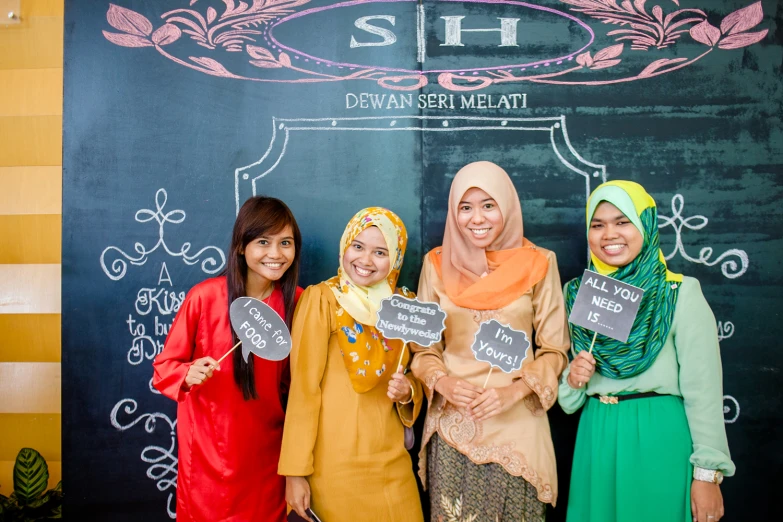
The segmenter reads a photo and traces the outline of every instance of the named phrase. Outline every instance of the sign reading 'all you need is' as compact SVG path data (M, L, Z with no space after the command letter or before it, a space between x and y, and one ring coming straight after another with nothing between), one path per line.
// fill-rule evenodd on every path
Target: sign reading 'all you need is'
M644 293L642 289L585 269L569 320L571 323L623 342L627 342Z

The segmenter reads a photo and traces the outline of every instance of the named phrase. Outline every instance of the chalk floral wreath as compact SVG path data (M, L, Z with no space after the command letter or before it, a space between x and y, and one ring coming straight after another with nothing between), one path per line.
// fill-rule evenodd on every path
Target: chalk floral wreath
M356 80L372 81L391 90L417 90L429 83L428 75L437 73L437 83L450 91L471 91L502 83L523 82L569 85L603 85L633 81L659 76L691 65L716 49L736 49L759 43L768 33L767 29L749 32L763 20L762 2L758 1L726 16L717 28L708 22L707 14L700 9L680 8L680 0L670 0L677 8L666 13L659 4L647 10L647 0L561 0L571 11L620 27L606 33L618 43L594 52L588 51L523 68L503 66L466 73L420 71L415 74L402 74L377 67L326 65L314 57L294 53L295 61L270 38L269 29L283 18L299 11L309 0L255 0L251 2L223 0L224 8L221 14L211 5L203 13L196 9L198 0L190 0L188 8L175 9L160 15L163 22L157 29L144 15L111 3L107 13L108 23L119 32L103 31L105 38L117 45L127 47L152 47L163 56L179 64L203 73L224 78L277 83L311 83ZM633 52L672 47L683 34L708 48L694 57L661 58L648 63L641 71L616 78L586 79L585 73L614 67L620 63L627 44ZM181 38L184 34L200 46L211 51L211 56L189 56L185 59L169 52L166 48ZM227 64L236 62L228 53L241 53L245 62L259 69L260 77L249 76L230 71ZM566 68L554 71L553 67L565 64ZM515 5L535 6L508 0ZM480 4L488 0L465 0ZM271 73L276 68L286 75Z

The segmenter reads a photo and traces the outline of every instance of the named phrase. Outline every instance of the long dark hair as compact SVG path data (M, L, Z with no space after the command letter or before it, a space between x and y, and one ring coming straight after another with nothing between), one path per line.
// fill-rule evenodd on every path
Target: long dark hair
M283 294L286 325L291 328L295 306L295 296L298 283L302 240L299 228L293 214L287 205L277 198L262 196L255 196L248 199L240 209L235 222L226 267L222 273L227 278L228 298L228 307L237 298L246 296L246 284L248 268L243 252L249 243L262 236L277 234L289 225L293 233L295 252L294 260L280 280L274 283L280 286ZM246 363L240 350L236 349L233 355L235 381L242 391L245 400L258 399L254 376L254 359L251 355ZM234 345L238 342L236 333L232 331Z

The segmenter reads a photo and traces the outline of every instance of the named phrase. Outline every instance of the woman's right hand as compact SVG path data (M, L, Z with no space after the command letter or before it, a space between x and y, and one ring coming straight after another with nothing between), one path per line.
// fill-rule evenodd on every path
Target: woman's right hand
M208 378L212 377L214 369L219 369L217 361L210 357L204 357L194 361L189 368L185 380L185 384L188 389L193 386L203 384Z
M285 497L286 501L298 515L306 520L311 520L306 512L310 507L310 502L311 492L309 484L305 477L295 476L286 476L286 484Z
M439 379L435 385L435 390L444 397L447 401L456 406L466 408L485 390L470 383L463 379L447 376Z
M577 355L571 363L571 369L567 380L569 385L570 386L575 389L580 389L587 384L595 372L595 358L588 352L583 350L577 354Z

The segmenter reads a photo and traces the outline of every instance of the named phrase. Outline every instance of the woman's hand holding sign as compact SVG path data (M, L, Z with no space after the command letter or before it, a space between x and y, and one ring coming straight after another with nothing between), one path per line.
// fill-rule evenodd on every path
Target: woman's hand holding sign
M588 352L583 350L577 354L577 355L571 363L571 369L567 380L569 385L570 386L575 389L579 389L586 385L594 374L595 372L595 358Z
M217 361L211 357L203 357L194 361L189 368L185 378L185 385L188 390L195 385L200 385L213 375L213 371L219 368Z
M479 394L466 404L470 416L478 421L486 420L510 409L513 405L533 392L521 379L514 382L510 385L486 388L492 374L492 370L496 367L506 374L519 370L528 355L531 345L525 331L515 330L508 325L501 324L495 319L482 322L475 336L471 349L477 360L489 363L490 367L482 388L473 387Z
M413 389L410 382L404 374L402 365L399 365L396 373L392 375L392 377L388 384L387 395L392 402L408 403L412 398L412 391Z

